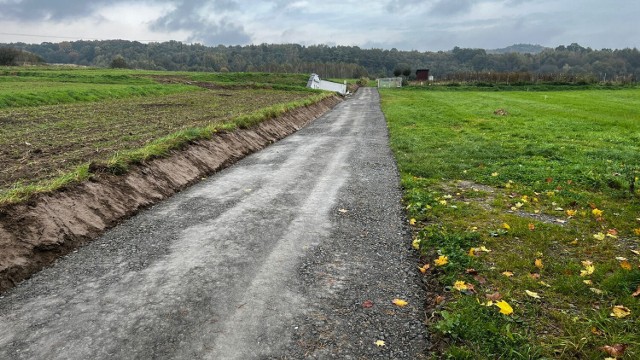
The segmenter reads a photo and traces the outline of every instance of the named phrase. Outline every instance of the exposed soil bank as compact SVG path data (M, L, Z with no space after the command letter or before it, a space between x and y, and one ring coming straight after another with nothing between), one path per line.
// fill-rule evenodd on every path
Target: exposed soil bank
M169 157L153 160L132 168L127 174L121 176L98 174L90 181L50 194L42 195L27 203L7 206L0 209L0 292L5 291L51 263L57 258L69 252L101 234L105 230L142 209L168 197L184 188L250 154L296 131L337 105L342 100L337 97L331 97L313 105L294 110L278 118L266 121L250 129L237 130L231 133L220 133L210 140L196 142L184 150L176 152Z

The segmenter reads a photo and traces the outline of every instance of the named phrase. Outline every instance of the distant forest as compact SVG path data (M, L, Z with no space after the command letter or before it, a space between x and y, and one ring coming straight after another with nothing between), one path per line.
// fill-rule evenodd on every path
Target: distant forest
M239 46L222 46L210 47L198 44L186 44L175 41L145 44L138 42L119 40L102 41L78 41L54 43L30 44L20 43L0 44L0 50L12 49L26 51L50 63L103 67L126 67L135 69L234 72L273 72L318 73L321 77L334 78L386 77L408 68L413 75L418 68L428 68L435 79L460 78L460 74L519 73L560 76L589 77L597 81L619 81L636 82L640 77L640 52L636 48L595 50L575 44L553 48L522 44L494 51L456 47L449 51L428 52L373 49L362 49L356 46L329 46L323 45L305 46L294 44L270 44Z

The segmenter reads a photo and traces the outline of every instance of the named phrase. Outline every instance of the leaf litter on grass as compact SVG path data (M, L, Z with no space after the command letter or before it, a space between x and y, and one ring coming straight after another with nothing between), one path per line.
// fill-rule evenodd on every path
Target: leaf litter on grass
M448 132L449 125L474 116L468 114L484 104L470 100L476 95L447 94L446 100L432 94L404 90L399 92L383 92L383 106L390 125L391 139L407 194L405 200L409 216L416 219L414 226L418 248L425 262L447 255L446 265L431 267L428 277L432 287L436 279L442 286L457 289L471 284L477 293L477 298L459 290L442 294L431 321L437 330L433 340L444 339L442 351L449 355L474 354L474 358L597 358L610 338L627 345L625 356L640 355L640 337L634 325L639 307L637 301L640 290L640 271L638 253L640 206L637 201L640 193L630 194L608 174L616 161L586 162L578 154L594 151L591 129L572 124L560 108L534 110L540 117L521 121L516 114L509 117L511 128L492 128L488 122L479 123L482 128L465 127L466 131ZM406 121L416 122L415 98L430 106L424 118L429 120L428 132L406 131L401 125ZM612 153L619 159L633 153L629 149L638 148L638 142L629 140L629 129L616 133L616 141L625 145ZM590 104L584 120L599 123L602 119L592 120L605 108L608 94L595 92L588 95L596 98L598 105ZM499 302L486 297L494 294L511 307L510 316L481 309ZM555 160L536 161L536 152L526 148L541 149L540 143L552 150L545 154L573 165L556 166ZM561 115L553 115L557 129L539 135L534 133L547 120L547 111L559 111ZM633 104L640 105L637 89L624 94ZM461 242L452 245L468 233L477 234L472 243ZM568 138L568 132L586 141L579 143ZM493 251L477 256L480 245ZM639 119L629 126L640 132ZM614 117L618 109L605 114L603 118ZM516 132L527 133L528 138L521 137ZM415 107L407 112L409 102ZM444 236L449 243L438 240ZM616 124L607 122L609 129ZM508 142L513 137L519 142Z

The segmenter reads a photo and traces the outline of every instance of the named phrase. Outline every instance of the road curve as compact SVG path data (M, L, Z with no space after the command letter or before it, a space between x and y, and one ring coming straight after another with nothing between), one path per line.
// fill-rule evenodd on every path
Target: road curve
M376 89L362 88L354 96L303 129L121 224L0 297L0 359L181 359L418 358L426 346L421 293L415 259L410 249L410 235L403 221L397 172L388 144L387 132ZM401 297L410 303L401 309L390 302ZM376 340L384 340L385 346L376 346Z

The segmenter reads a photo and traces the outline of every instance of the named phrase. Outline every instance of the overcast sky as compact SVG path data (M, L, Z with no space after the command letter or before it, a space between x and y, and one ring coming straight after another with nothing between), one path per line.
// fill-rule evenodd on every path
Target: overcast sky
M398 0L362 1L346 0L298 1L277 0L265 1L213 0L0 0L0 43L17 42L35 43L82 39L87 40L125 39L144 42L176 40L190 43L236 45L271 43L354 45L364 48L376 48L425 51L448 50L455 46L488 49L499 48L518 43L527 43L553 47L575 43L596 49L611 48L640 47L640 0L422 0Z

